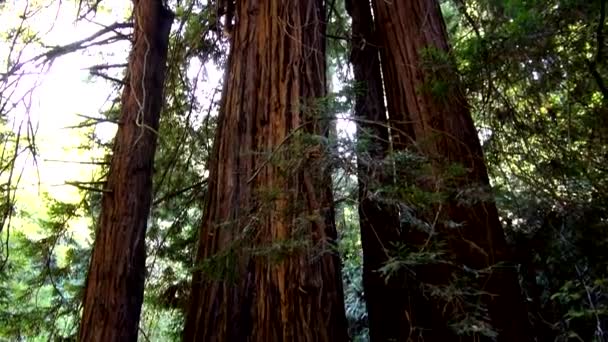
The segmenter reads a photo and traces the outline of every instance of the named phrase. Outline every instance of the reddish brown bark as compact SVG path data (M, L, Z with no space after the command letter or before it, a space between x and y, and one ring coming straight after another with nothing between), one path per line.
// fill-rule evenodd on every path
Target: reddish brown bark
M391 183L390 175L389 150L389 129L384 100L384 92L380 67L379 42L376 35L370 4L368 0L346 0L346 8L352 19L352 45L350 58L354 73L356 98L354 112L357 125L357 151L359 194L359 205L358 209L363 253L363 283L368 315L370 337L372 341L386 341L394 332L407 327L407 321L403 321L401 310L406 304L399 279L392 278L387 280L378 270L387 262L388 256L384 243L399 240L399 225L395 208L379 195L382 189Z
M127 81L123 91L120 122L114 144L112 160L106 188L102 198L102 205L84 295L84 306L78 341L136 341L144 289L145 271L145 236L152 195L152 174L158 127L163 98L163 86L170 28L173 20L173 14L163 6L161 0L134 0L134 42L129 61Z
M445 201L419 211L420 218L432 224L434 233L439 234L432 240L446 243L446 257L452 264L436 264L410 268L414 275L402 275L402 295L394 298L382 297L385 311L370 312L370 322L388 320L406 322L405 326L387 326L375 341L397 340L401 341L423 339L427 341L477 340L480 336L457 336L448 326L463 311L458 301L433 299L420 285L425 284L437 287L449 285L455 276L470 275L466 270L491 270L477 274L478 281L468 282L479 290L493 294L479 296L480 303L486 305L489 324L498 331L500 341L527 341L526 315L514 267L495 267L499 263L508 261L507 247L494 202L472 197L474 203L464 204L462 190L490 186L481 148L465 97L459 87L456 73L450 60L446 32L439 5L436 0L411 0L395 1L373 0L375 19L382 48L381 57L393 146L396 151L409 150L427 157L432 169L424 178L412 180L428 192L442 193L447 196ZM427 234L413 228L403 232L398 241L421 250L428 249L429 238ZM467 173L445 182L446 169L455 164L463 166ZM432 85L440 83L447 88L443 94L432 93ZM449 228L449 222L463 224L460 228ZM366 289L366 291L385 291L380 287ZM399 319L385 315L400 312ZM379 241L382 246L390 246L390 241ZM429 64L428 56L436 56ZM394 229L388 224L385 229Z
M326 135L329 124L314 110L317 100L325 95L324 5L322 0L237 0L230 59L209 181L203 224L201 228L190 302L184 334L185 341L343 341L347 339L343 304L339 261L331 248L336 235L333 218L330 172L326 167L325 154L322 144L307 144L303 151L294 146L312 138L305 134Z

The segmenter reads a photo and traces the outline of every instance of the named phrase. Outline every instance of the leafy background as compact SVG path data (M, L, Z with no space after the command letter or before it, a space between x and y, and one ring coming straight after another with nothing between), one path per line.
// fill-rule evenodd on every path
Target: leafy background
M484 149L498 208L517 263L537 341L605 341L608 321L608 100L604 0L500 0L452 0L441 2L453 50ZM0 340L70 340L77 332L81 296L117 116L121 83L129 47L130 8L122 1L83 1L29 0L0 2L0 142L0 240ZM195 0L181 0L169 2L176 14L171 39L165 108L162 118L154 179L154 204L149 222L146 292L140 330L142 341L178 341L182 326L195 241L206 185L207 165L213 137L228 46L213 4ZM335 192L349 332L355 341L367 341L367 319L362 286L362 259L358 228L355 124L351 116L356 89L348 62L350 21L340 0L328 4L328 72L332 81L326 107L336 118ZM445 83L430 84L436 96L447 96ZM430 58L431 67L440 66L441 58Z

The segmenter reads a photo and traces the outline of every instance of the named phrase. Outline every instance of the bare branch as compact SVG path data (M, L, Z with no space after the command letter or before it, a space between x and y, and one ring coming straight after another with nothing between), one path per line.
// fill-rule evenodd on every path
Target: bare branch
M81 69L81 70L85 70L87 69L91 71L95 71L107 69L116 68L124 68L128 66L128 64L124 63L120 63L122 64L107 64L93 65L93 66Z
M70 185L75 187L81 190L106 193L110 193L113 191L106 189L102 189L94 187L83 185L81 184L88 184L84 182L65 182L66 185Z
M596 34L597 44L597 48L595 60L595 64L601 63L603 60L604 38L604 33L603 31L605 23L606 7L606 0L602 0L600 6L600 16L599 20Z
M67 163L79 164L96 165L107 165L111 164L109 162L99 161L74 161L66 160L48 159L44 159L45 162Z
M153 205L155 206L169 199L180 195L191 190L201 187L207 183L207 179L204 179L204 180L182 189L180 189L171 193L165 195L155 200L154 199Z
M86 119L95 121L99 123L109 122L112 123L116 124L120 123L116 120L112 120L107 118L104 118L94 117L82 114L75 114L78 116Z
M24 62L15 64L7 73L1 74L2 76L1 82L4 82L10 76L14 74L24 66L25 64L37 62L42 60L43 63L50 61L60 56L64 55L88 48L88 47L110 43L124 39L124 38L115 36L99 41L94 41L98 38L106 34L113 32L117 29L124 28L128 28L132 27L132 23L115 23L106 27L86 38L66 45L52 47L47 51L32 58Z
M90 73L92 76L96 76L109 81L112 82L116 83L123 86L127 85L128 84L124 81L110 76L97 71L95 71L91 70Z

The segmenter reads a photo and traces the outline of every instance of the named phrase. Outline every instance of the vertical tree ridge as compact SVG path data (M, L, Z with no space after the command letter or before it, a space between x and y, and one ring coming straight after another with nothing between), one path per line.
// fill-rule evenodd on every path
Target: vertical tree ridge
M136 341L144 289L145 275L145 234L151 205L153 164L156 147L157 133L163 101L163 92L169 35L174 13L163 7L161 0L135 0L134 5L134 22L133 45L129 61L125 87L122 94L120 122L115 140L106 190L103 195L102 204L84 295L84 306L79 334L79 341Z
M184 341L347 341L339 260L332 249L336 234L334 223L330 171L327 167L323 143L329 123L319 115L318 103L326 94L325 76L324 5L322 0L246 0L237 2L231 49L215 147L202 226L200 232L191 297L184 334ZM312 144L304 144L304 152L293 147L305 141L318 140Z

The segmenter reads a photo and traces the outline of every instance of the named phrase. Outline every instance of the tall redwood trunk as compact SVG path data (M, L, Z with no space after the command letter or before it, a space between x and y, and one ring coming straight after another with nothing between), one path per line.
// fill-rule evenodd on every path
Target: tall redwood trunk
M408 151L422 155L431 163L428 173L412 181L428 192L444 196L442 201L416 211L431 229L431 236L412 227L402 231L398 241L380 241L383 246L391 246L391 242L401 242L417 252L427 252L434 242L444 243L445 257L450 262L407 267L402 273L402 294L392 299L382 296L394 282L387 282L387 289L365 287L367 292L380 292L377 296L381 301L385 310L370 311L371 329L376 321L395 321L406 322L405 326L387 327L375 341L422 339L429 341L477 340L481 337L475 332L480 322L463 322L470 335L457 337L450 324L466 319L465 313L473 314L463 301L463 297L470 301L474 296L464 294L441 298L428 289L441 289L441 294L446 295L455 277L469 276L468 284L487 294L480 294L471 305L482 304L488 309L487 314L478 309L477 314L487 315L486 320L498 333L499 341L527 341L527 317L514 268L498 264L508 261L507 248L495 205L491 200L484 199L480 188L489 188L489 182L481 148L469 110L450 57L446 31L438 2L434 0L407 0L395 1L373 0L375 18L381 43L381 58L394 151ZM455 164L463 167L465 173L445 181ZM401 318L391 317L396 311ZM389 224L384 229L394 229ZM371 331L372 339L377 331Z
M159 121L163 98L163 88L170 28L173 20L173 14L163 6L161 0L134 0L134 42L129 60L126 84L123 91L120 122L114 144L112 160L106 188L102 198L102 206L86 283L83 312L78 341L136 341L144 289L145 273L145 236L152 195L152 173Z
M364 293L367 306L370 337L372 341L388 341L394 332L407 327L407 321L403 321L401 310L406 304L399 280L394 278L387 279L378 271L386 263L388 255L384 243L399 240L399 227L395 207L383 199L381 195L382 188L391 184L391 166L388 160L390 142L380 63L379 46L369 0L346 0L346 8L352 19L352 45L350 59L354 72L356 100L354 111L357 128L357 151L359 194L359 205L358 209L363 253L363 273Z
M324 141L329 125L318 108L319 98L325 97L325 80L324 5L322 0L244 0L236 2L235 23L232 35L232 46L209 181L203 224L201 228L189 309L186 319L184 341L343 341L347 340L342 294L339 260L334 252L333 244L336 234L333 218L330 171L327 167Z

